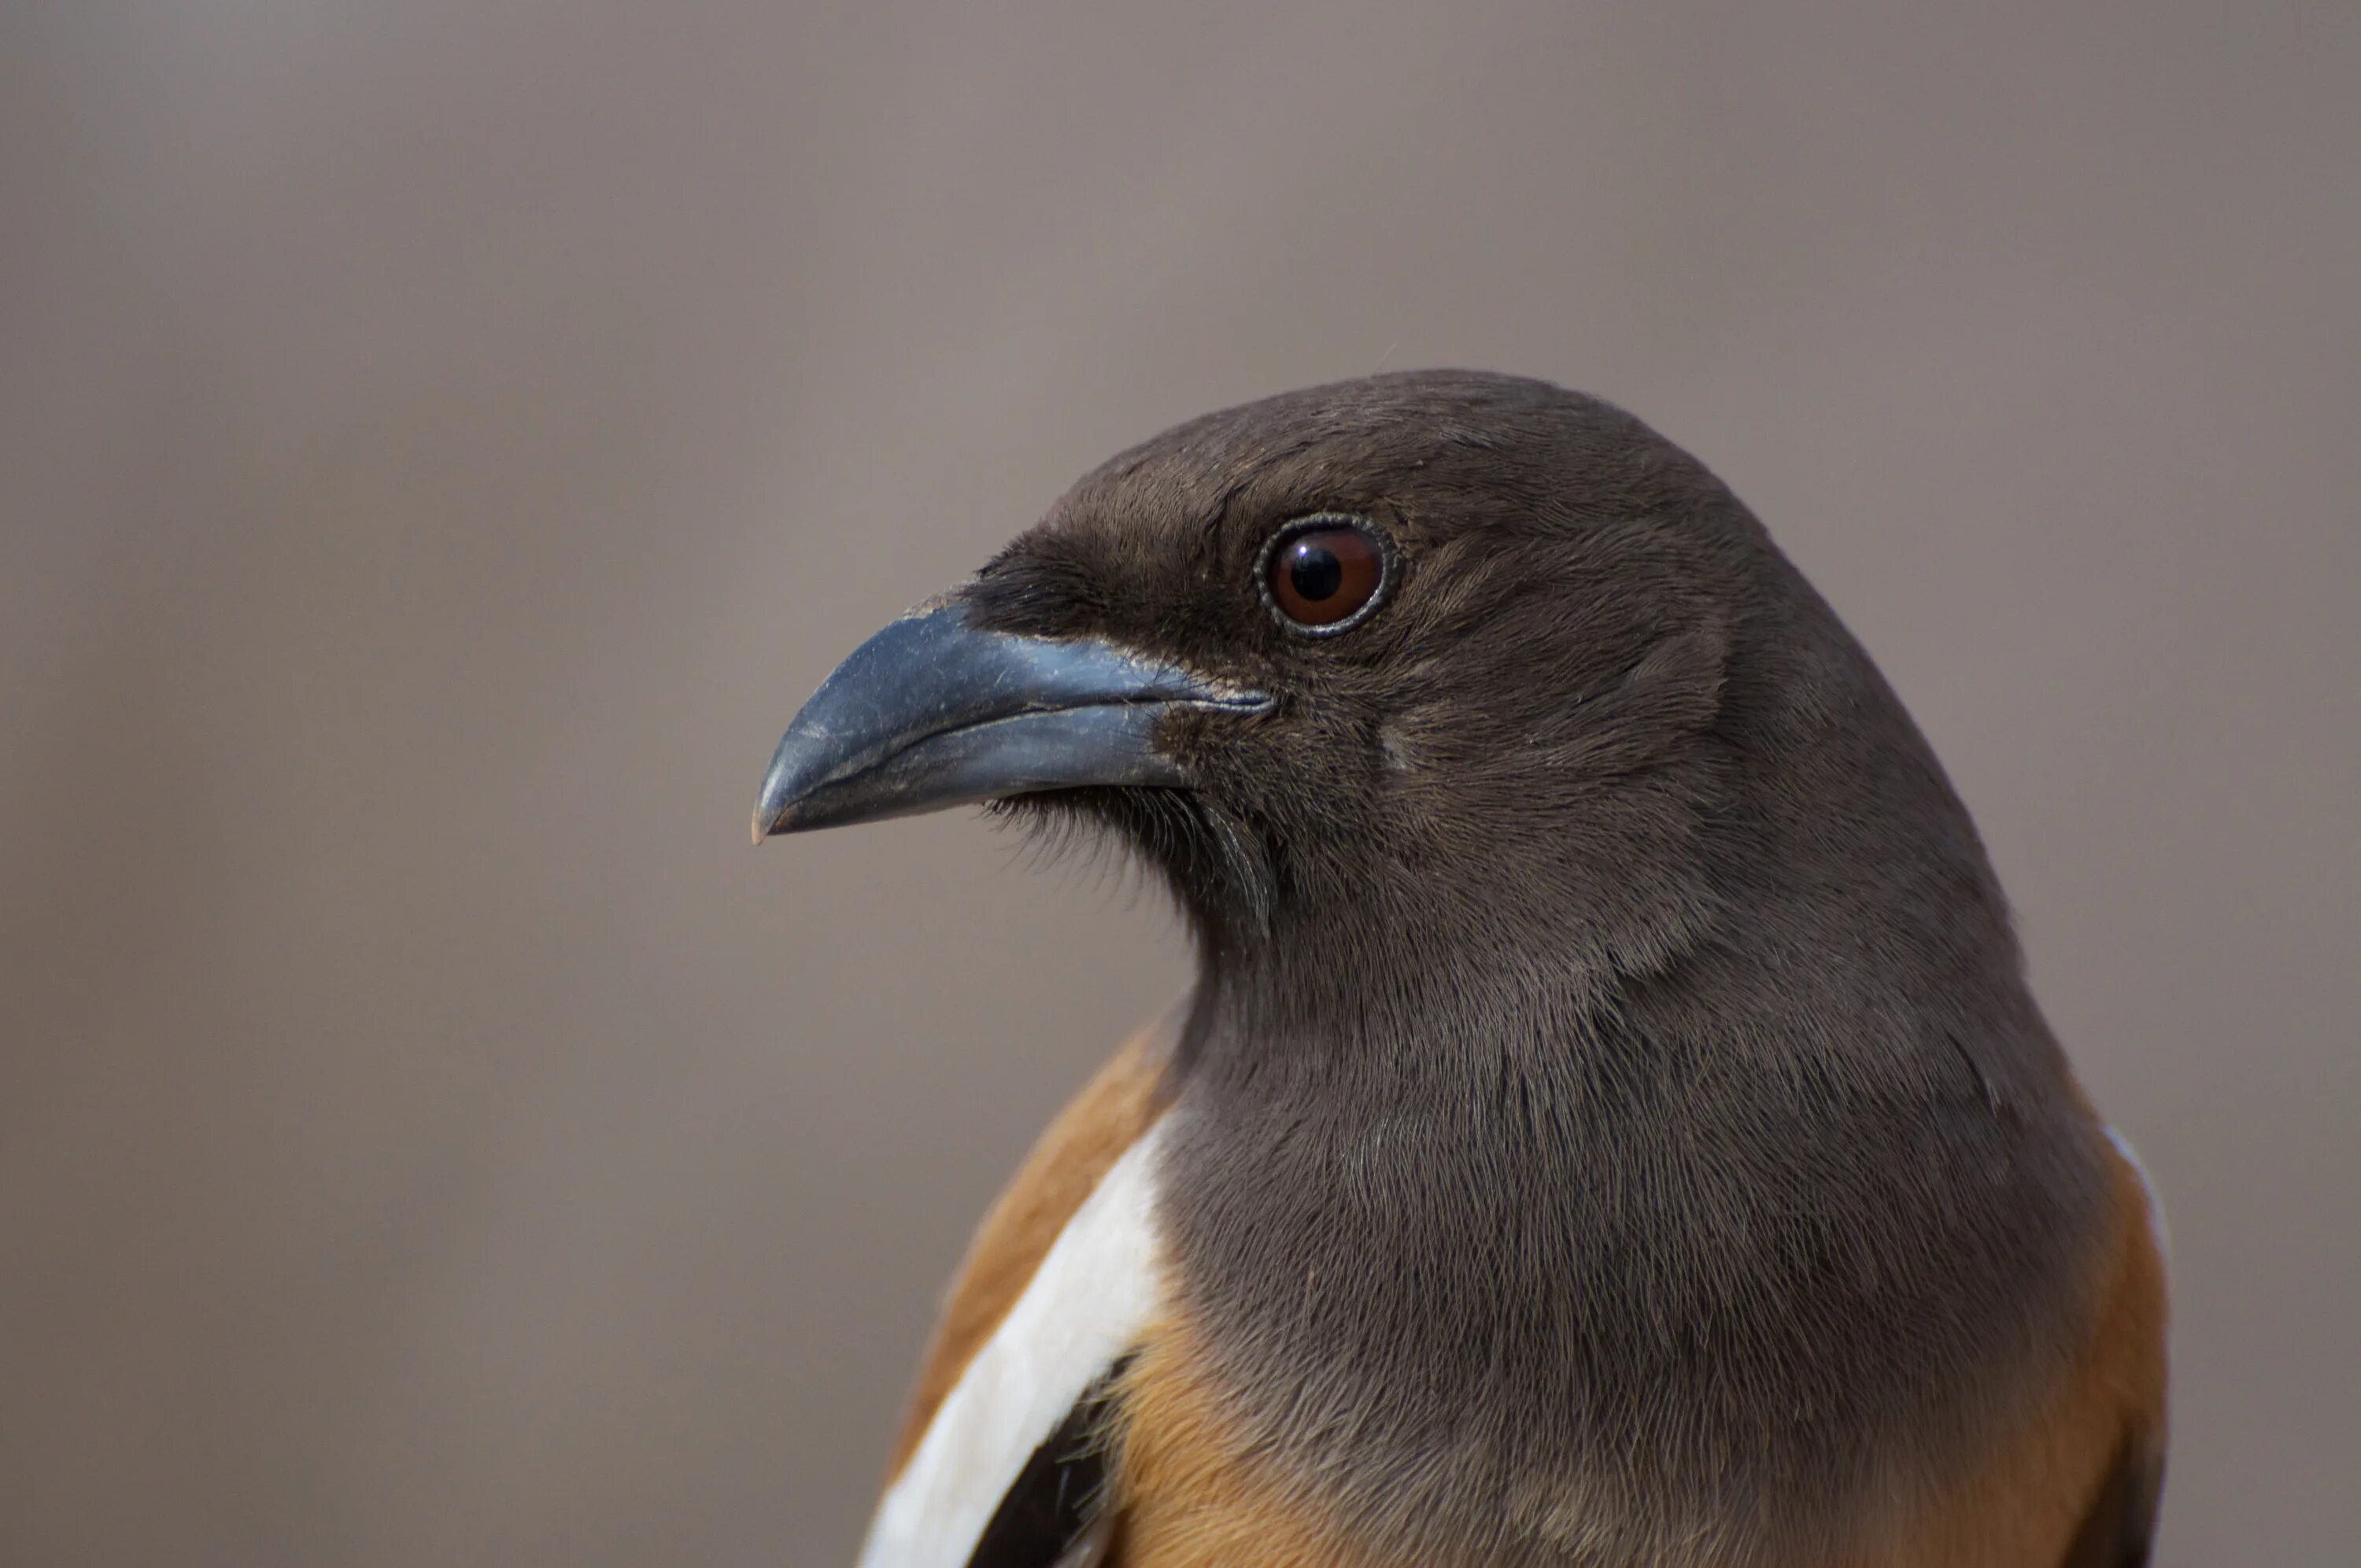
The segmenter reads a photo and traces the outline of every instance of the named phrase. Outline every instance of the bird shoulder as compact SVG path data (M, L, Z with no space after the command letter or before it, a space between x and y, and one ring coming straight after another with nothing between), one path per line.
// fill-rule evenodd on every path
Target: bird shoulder
M1147 1030L1120 1050L1054 1121L984 1219L949 1293L898 1442L862 1563L959 1565L1016 1519L1004 1506L1038 1471L1062 1492L1071 1482L1059 1437L1128 1351L1159 1306L1153 1212L1153 1129L1161 1111L1162 1066L1171 1033L1169 1021Z

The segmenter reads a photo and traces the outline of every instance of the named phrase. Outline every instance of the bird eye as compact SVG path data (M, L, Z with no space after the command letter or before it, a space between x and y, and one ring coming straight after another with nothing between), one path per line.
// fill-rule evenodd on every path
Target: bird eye
M1331 635L1356 624L1375 608L1390 576L1389 553L1382 540L1368 525L1349 518L1322 516L1298 520L1277 533L1263 553L1261 582L1269 607L1290 628L1315 635Z

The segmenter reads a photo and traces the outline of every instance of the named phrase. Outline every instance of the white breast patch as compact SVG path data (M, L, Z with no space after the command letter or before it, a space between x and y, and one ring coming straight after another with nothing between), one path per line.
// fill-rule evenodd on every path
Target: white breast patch
M1154 1213L1154 1164L1162 1127L1160 1123L1138 1139L1114 1165L1066 1224L1000 1326L972 1360L879 1506L859 1561L859 1568L963 1568L1001 1501L1038 1447L1053 1433L1085 1391L1136 1343L1156 1315L1159 1302Z

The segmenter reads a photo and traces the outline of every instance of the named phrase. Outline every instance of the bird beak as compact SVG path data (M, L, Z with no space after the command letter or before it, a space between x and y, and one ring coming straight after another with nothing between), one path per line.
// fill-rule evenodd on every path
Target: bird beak
M1271 699L1093 639L1058 640L998 633L972 624L965 606L955 599L912 612L867 640L840 665L797 714L777 747L761 789L752 824L755 842L770 835L920 813L1030 792L1083 785L1183 786L1191 782L1183 768L1157 747L1153 733L1165 714L1184 707L1246 714L1268 711Z

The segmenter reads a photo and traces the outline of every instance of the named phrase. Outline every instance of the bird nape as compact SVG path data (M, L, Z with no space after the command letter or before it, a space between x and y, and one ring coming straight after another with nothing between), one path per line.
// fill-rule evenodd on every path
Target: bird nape
M856 649L794 720L762 785L756 837L971 804L1112 831L1171 886L1197 944L1195 986L1060 1117L984 1224L943 1316L862 1563L872 1568L997 1563L2129 1564L2145 1561L2164 1454L2163 1277L2140 1179L2083 1097L2029 993L1993 871L1939 764L1871 661L1746 509L1698 463L1618 408L1542 382L1469 372L1413 372L1316 388L1203 416L1109 460L983 568Z

